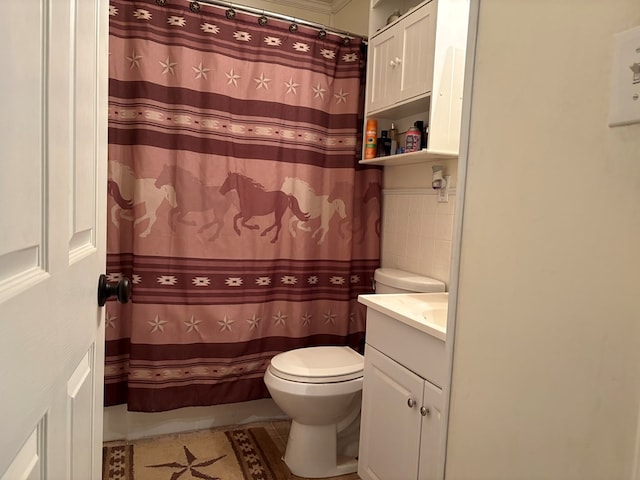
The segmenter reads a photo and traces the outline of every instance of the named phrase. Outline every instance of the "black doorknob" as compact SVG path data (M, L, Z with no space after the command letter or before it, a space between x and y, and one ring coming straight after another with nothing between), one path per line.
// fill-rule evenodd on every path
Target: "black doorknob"
M107 282L105 274L101 274L99 278L97 297L99 306L104 306L108 298L115 296L119 303L127 303L131 295L131 283L129 279L123 276L117 283L111 284Z

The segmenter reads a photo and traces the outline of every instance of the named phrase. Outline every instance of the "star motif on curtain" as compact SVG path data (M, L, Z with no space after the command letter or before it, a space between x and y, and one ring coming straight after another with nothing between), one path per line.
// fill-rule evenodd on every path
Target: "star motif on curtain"
M176 16L169 16L167 19L167 23L170 25L174 26L178 26L182 27L186 25L186 20L184 17Z
M152 321L147 321L148 324L152 326L151 333L153 333L157 331L164 333L164 325L168 323L168 321L164 320L160 320L158 315L156 315L155 319Z
M157 278L157 282L162 285L168 285L172 286L177 284L177 280L178 281L176 277L171 275L163 275Z
M131 62L130 69L130 70L136 67L140 68L139 62L143 57L139 55L136 54L133 50L131 54L129 57L126 57L127 60Z
M163 62L164 61L159 61L160 64L163 68L162 74L170 73L174 75L175 75L175 72L173 67L177 65L177 63L175 62L171 62L169 57L167 57L167 59Z
M114 315L115 316L111 316L108 312L105 316L105 326L108 328L115 328L115 321L116 321L118 317Z
M142 279L142 277L141 276L137 274L133 274L131 277L131 281L133 284L137 284L141 283Z
M330 324L328 323L335 324L336 314L332 313L330 309L329 310L328 312L323 314L323 315L325 319L325 324Z
M194 316L191 316L191 318L189 321L185 321L183 322L187 328L187 333L189 333L195 330L195 331L200 332L199 329L198 325L203 322L201 320L197 320Z
M243 279L240 277L230 277L225 280L225 284L230 287L238 287L243 285Z
M106 275L106 278L108 282L117 282L121 279L123 278L123 274L120 272L111 272Z
M152 14L147 10L143 9L137 9L133 12L133 16L141 20L149 20L152 18Z
M324 57L328 59L334 59L336 55L336 54L333 50L325 49L321 49L320 54Z
M268 36L264 38L264 41L267 45L272 46L281 46L283 42L282 41L281 39L277 37Z
M334 285L341 285L345 284L345 278L340 276L332 276L330 279L330 283Z
M312 87L314 94L314 98L319 98L322 100L324 100L324 93L327 91L319 84L318 84L314 87Z
M228 79L227 84L228 85L232 84L237 87L239 85L238 84L237 80L241 78L240 76L235 73L233 67L229 72L225 72L225 74L227 78Z
M309 276L307 280L308 284L313 285L317 284L319 280L317 276Z
M116 16L118 13L119 12L117 7L110 5L109 8L109 15L112 16Z
M300 42L296 42L293 46L293 49L300 52L308 52L310 51L310 47L308 44Z
M309 326L311 321L312 315L307 312L305 312L305 313L301 318L301 319L303 326Z
M197 287L206 287L210 285L211 283L211 279L207 277L203 277L197 276L199 277L194 277L192 280L192 284Z
M254 78L254 80L257 84L256 89L264 88L264 89L268 90L268 82L272 81L271 80L271 79L265 77L263 72L262 74L261 72L260 77Z
M353 283L359 283L360 279L359 275L352 275L350 278L350 282Z
M281 283L285 284L286 285L293 285L297 284L297 277L291 275L287 275L282 277L281 278Z
M200 28L206 33L218 34L220 32L220 28L218 26L208 23L204 22L206 23L202 23Z
M348 93L343 91L342 87L339 92L333 95L336 97L336 104L343 102L346 104L347 102L346 97L350 94Z
M216 322L221 326L220 331L222 332L226 331L224 330L232 331L232 324L236 321L229 319L226 314L223 319L223 320Z
M251 38L252 38L250 33L249 32L241 31L237 31L233 33L234 38L238 41L250 42Z
M183 446L186 459L186 464L175 461L167 463L145 466L148 468L170 468L175 470L171 476L171 480L177 480L184 474L189 471L191 478L198 478L206 480L220 480L219 477L210 476L198 469L209 466L217 462L226 457L226 455L224 455L195 463L198 458L185 446Z
M192 65L192 69L196 72L196 77L194 78L198 79L203 77L208 80L206 73L210 71L211 70L203 66L202 62L200 62L200 63L197 67Z
M288 316L279 311L277 314L272 317L274 319L275 325L285 325L285 322Z
M356 53L348 53L344 55L343 54L342 60L345 62L354 62L358 60L358 57Z
M260 286L267 286L271 284L271 278L269 277L260 277L256 278L256 284Z
M285 93L292 93L297 96L297 90L295 89L301 85L296 83L295 83L292 78L290 78L289 82L284 82L284 83L287 88L287 92Z
M249 328L250 330L257 329L258 326L261 319L260 317L257 317L255 313L254 313L252 317L253 318L247 319L247 321L249 324Z

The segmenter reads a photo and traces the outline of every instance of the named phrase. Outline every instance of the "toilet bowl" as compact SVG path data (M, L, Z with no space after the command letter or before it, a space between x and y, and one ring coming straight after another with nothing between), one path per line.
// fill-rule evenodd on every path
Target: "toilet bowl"
M284 460L294 475L309 478L331 477L356 472L359 441L360 415L363 379L364 357L347 346L317 346L297 349L281 353L273 357L264 377L265 383L273 399L280 409L292 419ZM380 268L374 274L376 293L443 292L446 284L434 279L396 269Z
M322 478L352 473L357 470L357 456L359 441L359 431L363 366L363 357L348 346L321 346L304 348L284 352L273 357L264 377L265 383L273 399L280 409L292 419L284 460L293 474L309 478Z

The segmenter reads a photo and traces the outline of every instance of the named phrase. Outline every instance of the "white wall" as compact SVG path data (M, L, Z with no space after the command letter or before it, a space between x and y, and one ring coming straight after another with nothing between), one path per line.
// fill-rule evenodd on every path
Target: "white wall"
M451 160L444 162L427 162L420 164L390 167L385 167L383 198L381 249L381 266L391 268L395 268L435 278L449 284L455 202L456 161ZM445 175L451 176L452 187L448 202L440 204L437 200L437 192L431 188L432 168L436 164L442 165Z
M473 92L453 370L452 396L445 478L458 480L543 479L548 480L631 479L640 391L640 125L612 128L607 127L612 34L640 24L640 3L636 0L583 0L541 1L481 0Z

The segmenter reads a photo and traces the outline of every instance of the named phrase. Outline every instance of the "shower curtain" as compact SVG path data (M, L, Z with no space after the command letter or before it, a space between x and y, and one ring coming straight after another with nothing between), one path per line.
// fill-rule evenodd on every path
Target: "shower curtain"
M272 356L283 351L312 345L349 345L358 349L365 334L365 313L356 296L371 291L371 277L379 262L380 169L359 167L366 51L361 38L347 40L317 30L209 5L177 1L111 1L110 10L109 143L107 273L111 283L128 276L132 283L132 298L128 304L106 303L105 405L127 404L129 410L152 412L185 407L235 402L269 397L262 378Z

